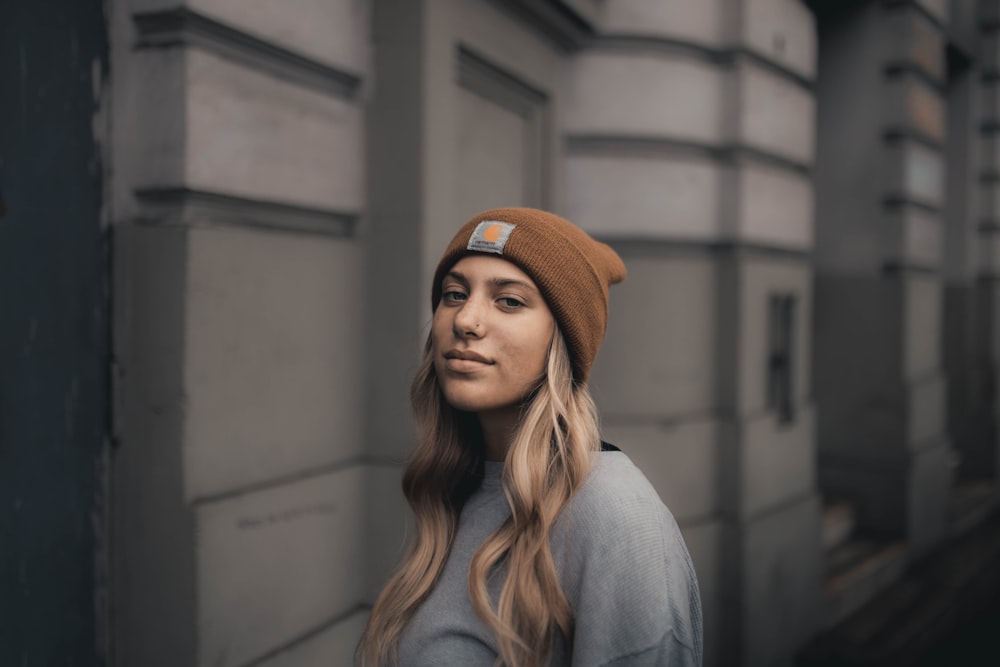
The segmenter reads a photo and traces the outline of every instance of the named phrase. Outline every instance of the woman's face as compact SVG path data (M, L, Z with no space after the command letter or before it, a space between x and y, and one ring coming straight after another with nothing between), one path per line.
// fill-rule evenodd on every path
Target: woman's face
M443 278L441 300L434 314L432 325L432 350L436 374L446 399L453 408L470 412L481 413L517 407L538 382L546 368L548 348L555 329L555 320L536 285L529 276L516 266L498 257L471 255L459 260Z

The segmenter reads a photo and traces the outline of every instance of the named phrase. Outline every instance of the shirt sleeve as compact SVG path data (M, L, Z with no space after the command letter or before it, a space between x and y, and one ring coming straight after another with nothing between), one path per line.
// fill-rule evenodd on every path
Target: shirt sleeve
M603 663L601 667L640 667L655 666L700 667L702 663L700 650L696 653L693 648L679 641L672 631L653 647L638 653L622 656L616 659Z
M568 536L564 587L575 613L575 628L572 646L572 664L577 667L699 666L702 662L701 604L693 565L676 522L643 475L629 463L636 477L616 480L589 489L574 501Z

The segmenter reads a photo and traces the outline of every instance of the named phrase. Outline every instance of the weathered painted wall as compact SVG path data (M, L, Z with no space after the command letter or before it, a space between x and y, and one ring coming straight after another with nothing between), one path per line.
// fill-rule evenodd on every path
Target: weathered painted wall
M7 210L0 218L0 664L27 667L60 664L80 667L105 664L104 485L108 427L108 385L109 249L105 218L104 92L108 68L108 42L101 0L55 0L44 3L6 3L0 28L0 183Z
M945 101L941 93L946 74L944 28L935 16L945 3L917 3L889 7L872 3L829 14L820 22L819 125L817 182L816 399L821 408L818 429L821 486L829 497L847 497L857 504L861 529L907 541L913 557L925 552L944 538L951 476L949 442L945 419L945 381L941 362L943 212L945 208ZM857 100L840 114L838 101Z
M819 623L821 564L814 444L815 409L808 392L811 295L809 253L813 244L813 202L815 33L812 14L802 3L783 0L690 3L630 0L602 5L596 37L570 57L564 171L568 217L617 248L630 268L628 280L612 289L608 336L591 378L607 437L635 460L677 517L698 573L704 616L706 665L779 664ZM770 298L778 294L796 299L791 358L794 420L782 425L767 402Z
M348 664L364 613L367 534L363 526L369 453L364 446L364 307L357 284L366 269L360 229L365 205L364 100L368 63L369 15L367 2L296 2L276 11L270 3L140 1L114 4L112 51L116 75L115 178L112 184L116 238L115 327L116 432L121 442L115 456L115 650L123 665L204 665L289 664L321 653L333 664Z
M292 0L278 9L265 0L137 0L111 3L115 150L110 202L115 234L115 518L116 648L123 665L347 664L370 606L405 540L399 471L413 443L407 394L429 315L427 283L442 246L468 214L494 204L530 204L557 210L617 247L629 265L630 279L612 289L610 330L592 379L607 435L640 465L679 520L700 578L705 615L706 664L782 664L820 626L850 606L822 593L829 558L817 480L837 442L903 462L888 476L867 460L853 483L860 506L875 489L863 524L882 523L929 546L942 532L948 481L940 323L948 313L935 272L946 252L940 238L949 158L942 149L951 120L941 95L944 0L870 5L872 14L831 34L800 0L473 2L462 0ZM768 402L769 300L775 294L796 299L791 359L794 419L784 423ZM988 213L1000 204L992 158L998 154L995 127L982 135L988 164L980 190ZM980 290L979 346L995 329L995 281ZM5 352L38 349L28 318L5 335ZM851 400L872 383L891 388L858 418ZM41 393L63 400L64 376L52 370ZM991 84L982 98L982 112L995 121L998 96ZM832 391L813 393L813 371L835 379ZM40 535L15 512L10 535ZM8 154L5 187L10 208L18 202ZM92 471L76 459L75 484L91 485ZM873 278L886 267L915 269L902 278ZM837 50L818 75L816 53ZM975 242L1000 249L986 228ZM0 112L20 119L17 104Z

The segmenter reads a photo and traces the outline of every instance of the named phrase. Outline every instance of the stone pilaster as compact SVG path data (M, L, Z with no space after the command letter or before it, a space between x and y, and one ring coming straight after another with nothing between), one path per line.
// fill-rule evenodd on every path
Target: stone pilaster
M883 2L852 6L823 17L820 22L819 163L817 170L816 399L820 408L818 428L820 482L825 496L853 501L861 533L908 541L912 557L936 545L945 535L947 499L951 481L950 455L944 420L945 384L941 361L942 289L940 276L945 166L944 145L946 121L942 89L945 79L945 3Z
M218 0L184 1L143 0L112 4L112 45L114 80L112 213L115 243L115 436L114 479L115 661L123 665L240 665L320 651L336 664L348 664L365 610L363 506L366 462L362 436L363 325L357 279L364 272L358 227L365 210L362 106L368 70L368 15L364 3L297 0L280 7Z
M975 294L976 317L973 352L976 372L969 383L981 408L976 438L961 450L963 476L971 479L988 480L995 484L1000 478L1000 436L997 431L1000 418L1000 394L997 390L998 372L1000 368L1000 4L994 0L982 0L979 4L981 99L979 134L982 150L979 175L981 208L976 245L978 251Z
M617 248L630 268L629 280L614 289L607 341L595 368L593 384L608 436L640 465L678 519L698 570L705 616L706 665L768 664L782 661L819 626L821 555L809 367L814 136L814 27L810 11L799 2L704 2L684 4L634 0L605 4L597 20L597 36L572 58L566 124L566 202L570 217ZM785 319L776 315L776 304L786 304Z
M983 135L984 103L983 37L989 25L976 10L976 2L951 2L950 37L946 93L948 106L947 197L943 266L945 286L943 324L944 361L948 379L948 427L958 465L956 483L996 478L991 453L994 448L993 415L987 382L988 364L983 361L980 341L983 313L980 308L982 286L979 261L980 230L985 219L981 212L984 190L990 188L990 170L983 148L991 145L992 137Z

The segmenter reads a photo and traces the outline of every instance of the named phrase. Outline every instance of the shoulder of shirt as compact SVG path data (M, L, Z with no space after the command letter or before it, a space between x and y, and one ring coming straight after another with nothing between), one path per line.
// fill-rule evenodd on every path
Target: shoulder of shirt
M673 517L641 470L622 451L603 451L596 456L591 472L570 501L570 514L575 525L605 525L623 530L650 522L673 522Z
M652 500L661 505L658 494L643 473L623 451L602 451L596 456L590 473L578 492L585 496L593 496L595 500L612 501L616 499L627 500Z

